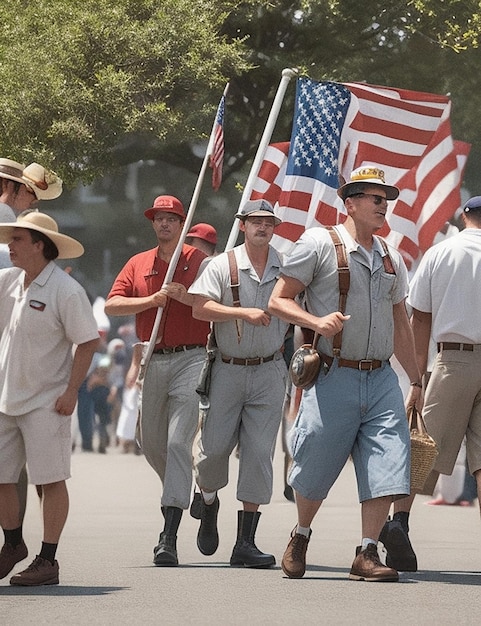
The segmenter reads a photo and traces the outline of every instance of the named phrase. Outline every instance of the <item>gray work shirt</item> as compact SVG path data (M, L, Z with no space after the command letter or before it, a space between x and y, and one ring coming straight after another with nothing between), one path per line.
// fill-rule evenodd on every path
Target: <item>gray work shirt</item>
M216 341L220 351L223 355L240 358L268 357L282 348L288 324L273 315L269 326L256 326L239 320L241 335L240 343L238 339L236 322L232 320L214 323ZM261 280L250 262L244 243L234 249L239 275L239 298L242 307L251 307L267 310L269 299L281 270L281 258L273 247L269 246L268 260ZM191 294L200 295L227 306L233 306L233 300L227 252L213 258L188 290Z
M387 360L392 356L394 348L394 333L393 306L406 298L408 293L408 279L407 270L400 254L390 246L389 253L396 274L386 273L383 263L384 251L378 239L374 238L372 253L372 265L359 244L353 239L344 226L340 225L336 229L345 245L350 269L350 284L345 313L352 317L344 323L341 353L342 358L354 360L369 359ZM295 278L306 286L305 293L307 310L313 314L320 317L339 310L339 286L336 253L330 236L326 228L316 227L306 231L295 244L293 250L284 262L282 272L286 276ZM321 337L319 349L328 355L332 355L332 340Z

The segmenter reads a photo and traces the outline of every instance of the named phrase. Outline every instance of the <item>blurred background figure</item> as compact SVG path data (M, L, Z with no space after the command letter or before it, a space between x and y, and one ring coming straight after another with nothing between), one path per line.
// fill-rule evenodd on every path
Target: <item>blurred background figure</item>
M140 455L140 448L136 440L136 431L139 412L140 396L141 384L137 381L142 357L142 344L138 343L133 346L132 358L130 366L125 377L121 409L116 430L116 434L123 453L133 452Z
M216 229L208 223L198 223L190 229L186 237L186 243L199 249L205 253L209 257L216 256L217 234Z

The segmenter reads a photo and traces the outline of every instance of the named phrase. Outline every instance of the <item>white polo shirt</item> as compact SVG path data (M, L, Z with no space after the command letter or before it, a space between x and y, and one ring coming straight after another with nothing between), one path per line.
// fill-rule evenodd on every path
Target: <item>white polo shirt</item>
M54 263L50 262L28 288L24 289L24 271L18 268L0 270L0 390L0 412L9 415L21 415L42 407L52 407L59 396L64 392L70 376L72 360L72 346L98 338L97 326L89 300L82 286Z
M481 301L481 229L467 228L454 236L428 249L421 261L411 282L408 300L409 304L420 311L432 314L432 336L435 342L452 342L481 344L481 325L480 321Z

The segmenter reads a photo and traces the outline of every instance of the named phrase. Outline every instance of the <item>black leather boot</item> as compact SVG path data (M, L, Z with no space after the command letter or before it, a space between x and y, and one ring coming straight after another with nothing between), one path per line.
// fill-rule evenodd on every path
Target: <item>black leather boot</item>
M273 555L262 553L255 544L255 534L260 516L260 512L248 512L243 510L238 512L238 529L237 540L232 553L230 561L230 566L242 566L254 568L267 568L275 565L276 561Z
M409 527L408 523L409 513L405 512L399 512L394 514L392 520L388 519L381 531L379 539L383 544L387 553L386 560L386 565L398 571L417 572L417 558L412 546L409 536Z
M164 529L159 538L159 543L154 549L154 557L153 561L156 566L174 566L178 565L178 561L176 545L177 533L183 513L183 510L177 507L168 507L161 507L165 520Z
M218 547L219 542L219 538L217 526L217 517L220 504L217 494L214 500L209 506L205 502L203 496L201 496L200 515L201 522L197 536L197 545L201 553L205 555L211 555L215 553Z

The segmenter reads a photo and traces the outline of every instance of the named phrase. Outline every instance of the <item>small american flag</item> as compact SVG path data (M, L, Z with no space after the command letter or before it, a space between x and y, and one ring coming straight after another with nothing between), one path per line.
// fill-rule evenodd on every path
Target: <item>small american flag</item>
M306 228L318 225L331 225L342 222L346 217L343 203L336 192L342 181L348 181L353 170L363 165L374 164L385 171L386 182L398 186L401 191L399 198L389 205L386 224L380 233L401 252L408 266L431 245L435 235L460 206L460 185L471 145L452 140L449 117L451 101L445 96L363 84L323 82L319 83L307 78L298 78L296 103L291 141L272 145L267 150L251 195L252 199L264 197L275 205L276 213L284 221L276 230L275 245L286 252Z
M214 190L217 191L220 187L222 180L222 172L224 153L224 130L223 130L225 106L225 95L223 95L220 101L217 111L214 130L214 138L212 150L210 157L210 166L212 169L212 185Z

